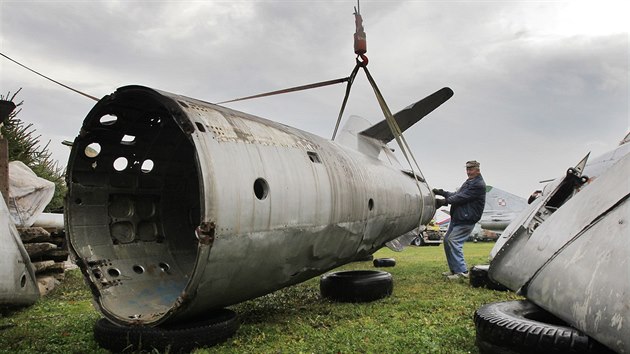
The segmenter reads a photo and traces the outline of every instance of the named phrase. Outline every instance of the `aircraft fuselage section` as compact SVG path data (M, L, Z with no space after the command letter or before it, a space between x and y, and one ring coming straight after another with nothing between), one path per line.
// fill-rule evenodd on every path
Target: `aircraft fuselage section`
M196 316L211 309L244 301L305 280L374 251L385 243L430 220L434 213L433 197L425 182L418 182L403 172L386 145L362 137L382 150L378 156L365 154L309 133L268 120L189 98L137 86L127 86L100 100L85 119L80 135L75 140L68 166L69 191L66 208L66 226L71 250L91 286L99 307L108 318L119 323L157 324L166 321Z

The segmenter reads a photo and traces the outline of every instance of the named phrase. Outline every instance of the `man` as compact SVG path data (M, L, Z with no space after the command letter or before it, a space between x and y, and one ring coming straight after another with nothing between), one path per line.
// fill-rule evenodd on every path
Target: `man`
M463 253L463 244L470 236L475 225L481 218L485 203L486 189L486 185L480 172L480 165L478 161L473 160L466 162L466 171L468 178L456 192L450 192L439 189L433 189L434 194L443 196L444 199L436 199L436 208L450 204L451 206L450 212L451 218L448 230L444 239L444 247L447 261L450 271L443 273L449 280L456 280L468 277L468 272Z

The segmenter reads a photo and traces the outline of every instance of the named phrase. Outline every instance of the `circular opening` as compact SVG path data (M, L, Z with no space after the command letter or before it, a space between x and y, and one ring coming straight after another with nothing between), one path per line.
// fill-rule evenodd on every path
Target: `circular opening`
M151 172L154 167L154 163L152 160L148 159L144 161L141 166L141 170L143 173L147 173Z
M199 122L195 122L195 123L197 127L200 132L204 132L206 131L204 126L200 123Z
M106 125L107 126L112 125L116 123L118 118L114 115L109 114L101 117L99 121L102 125Z
M100 144L96 143L92 143L88 145L87 145L84 151L85 156L89 158L93 158L97 157L100 153L101 152L101 148Z
M81 205L82 203L82 199L78 198L76 199L75 200L75 204Z
M134 265L132 268L135 273L140 274L144 273L144 268L142 266L138 265Z
M371 211L372 210L374 206L374 202L372 198L371 197L368 201L368 209Z
M23 289L25 287L26 283L26 276L24 273L21 277L20 281L20 285Z
M157 265L160 267L163 272L167 272L170 268L170 267L167 263L163 262L161 262Z
M107 271L109 275L113 277L117 277L121 274L119 270L115 268L111 268Z
M254 192L256 196L259 200L264 200L267 196L269 191L269 187L267 182L262 178L259 178L255 180L254 185Z
M124 157L119 157L114 161L113 166L116 171L122 171L126 169L128 165L128 160Z

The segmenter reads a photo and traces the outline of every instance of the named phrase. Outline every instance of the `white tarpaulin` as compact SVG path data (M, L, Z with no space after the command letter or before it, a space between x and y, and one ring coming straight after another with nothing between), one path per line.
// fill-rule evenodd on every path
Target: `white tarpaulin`
M28 167L23 163L19 161L13 161L9 163L9 211L14 224L19 227L30 227L52 199L55 189L55 184L45 179L39 177Z

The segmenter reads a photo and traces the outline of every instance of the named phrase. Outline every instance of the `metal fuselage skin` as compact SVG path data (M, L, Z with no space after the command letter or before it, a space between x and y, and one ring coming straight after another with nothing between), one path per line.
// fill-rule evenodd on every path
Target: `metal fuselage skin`
M569 177L557 179L545 187L541 196L537 199L506 229L493 248L489 274L491 278L526 297L531 301L614 350L623 354L630 349L630 308L627 303L630 292L630 231L628 227L630 212L630 183L628 177L630 169L630 154L625 154L613 165L601 170L601 174L577 193L561 193Z
M380 141L357 135L350 147L268 120L189 98L138 86L126 86L100 100L88 115L73 146L68 166L67 180L69 188L65 220L70 249L91 288L99 308L108 319L121 324L152 325L200 316L211 310L254 298L313 277L381 248L384 243L430 221L435 211L433 197L427 184L404 173L388 147Z
M8 208L0 192L0 308L28 306L33 304L39 299L40 295L34 268L30 260L30 258L23 244L20 236L13 222Z

